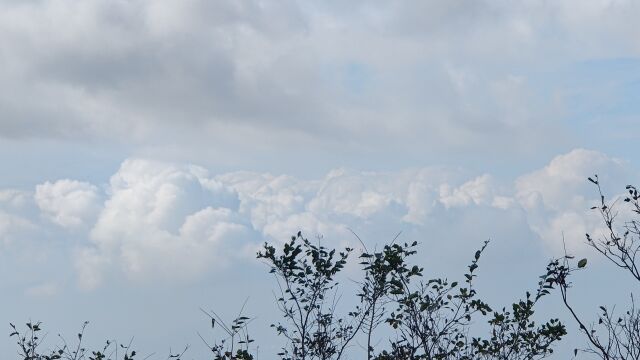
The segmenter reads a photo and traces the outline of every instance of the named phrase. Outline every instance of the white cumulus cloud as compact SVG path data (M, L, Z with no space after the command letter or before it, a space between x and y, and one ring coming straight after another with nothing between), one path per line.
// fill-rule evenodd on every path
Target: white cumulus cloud
M58 225L67 228L75 228L88 225L93 223L102 205L101 200L101 195L98 188L94 185L84 182L65 179L54 182L47 182L36 186L34 197L36 203L45 216Z
M597 189L586 179L598 173L605 190L614 189L608 196L614 196L622 191L620 180L630 179L632 173L623 161L593 150L575 149L568 153L555 157L543 168L520 177L515 181L515 198L527 213L527 217L531 227L550 247L560 252L563 248L563 237L570 251L585 251L585 233L600 234L603 224L597 212L587 211L596 204L598 199Z
M597 199L596 189L586 179L595 172L602 174L601 180L609 189L619 185L615 180L630 178L631 173L621 161L595 151L577 149L554 158L544 167L522 175L513 182L505 182L490 174L475 175L452 169L433 167L387 172L369 172L338 168L317 179L300 179L292 176L250 172L233 172L212 175L203 167L133 158L124 161L102 192L93 184L65 179L37 185L33 194L26 191L0 190L0 237L4 243L15 244L27 234L36 230L50 238L63 238L74 235L68 253L73 256L81 287L93 288L110 279L122 276L133 281L170 281L195 279L252 257L257 246L264 241L284 241L301 229L310 238L322 235L329 246L359 246L351 230L374 242L387 240L398 232L436 234L452 244L464 244L468 241L480 241L493 235L519 232L542 239L539 245L555 256L562 250L563 235L570 251L583 251L584 233L598 233L602 222L596 212L588 212ZM515 223L505 227L504 219L518 219ZM446 239L447 233L456 234L456 239ZM38 210L30 214L30 206Z
M231 257L233 246L241 246L241 236L248 237L248 230L234 211L224 206L233 206L229 201L231 191L208 179L204 169L192 166L180 166L137 159L124 161L119 170L111 179L106 203L90 233L91 245L80 251L77 263L83 285L87 287L95 286L99 282L103 272L110 267L134 279L157 278L186 279L197 276L212 267L223 265Z

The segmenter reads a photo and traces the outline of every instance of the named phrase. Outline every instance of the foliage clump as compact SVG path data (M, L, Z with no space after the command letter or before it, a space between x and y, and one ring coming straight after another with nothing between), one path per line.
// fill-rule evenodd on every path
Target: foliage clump
M344 268L353 249L347 248L340 252L313 243L299 233L284 244L281 253L272 244L266 244L257 257L265 260L276 277L280 295L276 301L284 320L272 326L286 339L286 345L278 355L284 360L339 359L344 358L345 350L359 336L365 337L367 359L542 359L553 353L553 347L566 333L565 326L557 319L553 318L540 325L533 319L537 302L549 292L541 285L532 296L528 291L524 298L513 303L510 309L495 310L479 296L474 286L479 261L489 242L475 253L461 283L442 278L424 279L424 268L410 262L410 257L416 253L417 243L387 244L378 252L363 251L359 256L363 279L358 293L359 305L344 314L338 313L334 294L339 285L336 277ZM383 323L396 335L378 350L372 343L372 333ZM489 336L471 336L480 332L473 325L483 318L489 330Z

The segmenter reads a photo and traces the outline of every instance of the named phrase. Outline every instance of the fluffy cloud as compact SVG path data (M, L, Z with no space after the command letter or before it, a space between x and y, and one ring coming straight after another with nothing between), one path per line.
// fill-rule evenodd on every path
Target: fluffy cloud
M159 278L186 279L198 276L215 264L221 265L230 260L235 248L242 248L242 238L249 236L248 230L234 211L226 206L235 205L228 202L230 191L206 177L206 170L191 166L178 166L142 160L127 160L111 179L109 190L110 195L90 233L92 246L80 250L77 264L83 287L97 286L106 267L112 266L132 279Z
M97 286L105 275L116 270L133 279L160 278L187 279L196 277L221 264L241 258L264 239L280 241L301 230L310 236L322 235L334 245L355 239L349 229L398 229L419 226L440 216L438 211L446 211L447 207L490 206L497 190L490 189L490 177L483 176L466 182L460 172L435 167L391 173L360 172L344 169L333 170L318 180L301 180L290 176L240 172L210 176L203 168L136 159L126 160L112 177L107 191L108 197L89 235L92 244L77 250L76 259L82 285L89 288Z
M553 159L543 168L520 176L511 184L501 182L489 174L474 176L459 170L436 167L389 172L364 172L337 168L319 179L303 180L291 176L244 172L232 172L212 176L202 167L138 159L125 160L102 193L92 184L69 180L49 182L36 186L35 193L8 190L0 192L0 235L5 243L28 229L40 228L45 234L52 223L65 234L75 234L71 247L81 287L92 288L113 277L123 276L134 281L161 279L168 281L196 279L207 273L252 256L263 240L282 241L300 229L308 236L323 235L332 246L357 245L351 229L362 235L366 242L384 241L379 236L404 230L411 234L427 233L448 236L450 228L458 239L446 239L457 246L465 246L462 239L475 239L479 228L488 235L504 231L534 234L543 241L540 245L556 256L561 250L563 234L570 251L582 252L584 232L597 233L601 222L596 213L587 211L593 205L596 192L585 179L594 172L602 173L602 182L619 186L613 179L628 178L632 175L623 162L594 151L577 149ZM504 219L513 219L522 229L503 224ZM24 212L30 206L35 207L41 215Z
M45 216L58 225L67 228L75 228L93 223L97 214L101 207L101 196L97 187L88 183L65 179L66 180L59 180L53 183L49 182L44 183L37 186L34 196L35 202Z
M467 206L470 204L482 205L480 204L491 204L493 199L495 199L492 194L494 187L491 182L491 177L486 174L462 184L459 188L451 189L448 185L444 184L441 188L440 197L441 195L441 201L447 208L452 207Z
M543 207L557 211L569 208L587 207L585 193L593 191L591 184L585 181L586 178L597 174L601 175L605 183L610 182L624 174L625 165L620 159L611 158L600 152L582 149L576 149L568 153L558 156L551 160L544 168L522 176L516 180L516 186L517 196L525 207L530 208L537 206L536 201L541 201Z
M598 234L602 233L602 221L597 213L585 211L597 203L597 190L585 179L598 173L606 189L615 189L614 195L622 190L620 179L630 179L632 172L621 160L609 157L603 153L582 149L576 149L568 153L555 157L548 165L541 169L519 177L515 183L515 198L527 213L531 228L548 244L557 251L562 251L562 242L563 236L570 251L584 251L585 233Z

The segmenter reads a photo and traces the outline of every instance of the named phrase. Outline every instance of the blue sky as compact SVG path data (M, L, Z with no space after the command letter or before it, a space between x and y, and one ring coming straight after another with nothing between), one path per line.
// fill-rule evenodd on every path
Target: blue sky
M205 351L195 331L207 331L199 306L231 316L247 296L252 314L266 324L273 316L274 304L265 298L274 284L254 254L263 241L279 242L301 229L311 237L321 234L330 247L358 244L348 229L353 229L369 244L382 244L400 232L405 240L422 242L419 260L435 276L460 274L466 261L485 238L493 240L483 264L485 294L499 302L533 288L548 258L561 254L563 234L571 252L590 257L590 273L576 289L580 309L588 314L598 305L628 298L623 284L609 284L602 290L583 285L616 273L584 246L584 232L600 232L598 217L588 211L594 201L595 190L584 180L593 173L601 173L606 192L614 196L639 179L636 161L640 123L640 29L636 24L640 6L634 1L433 1L421 2L204 1L45 0L39 1L0 1L0 159L4 167L0 182L0 320L20 323L30 318L43 320L55 332L73 334L84 320L92 321L89 331L94 339L135 336L142 353L163 353L190 343L195 356ZM278 347L268 326L256 325L255 335L268 347ZM556 358L565 359L580 339L570 338ZM0 353L13 352L9 339L0 339ZM552 298L546 306L550 314L561 310Z

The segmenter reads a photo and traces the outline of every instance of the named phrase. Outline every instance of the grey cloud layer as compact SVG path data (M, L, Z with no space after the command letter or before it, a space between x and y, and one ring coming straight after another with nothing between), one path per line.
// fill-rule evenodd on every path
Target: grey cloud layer
M92 0L88 1L52 0L0 2L0 136L10 137L98 138L144 145L174 144L203 146L242 152L250 142L254 148L291 149L293 144L349 145L356 149L376 149L381 142L424 150L442 147L467 149L490 143L515 150L535 146L558 130L554 100L537 94L531 74L517 70L528 67L539 70L603 55L617 57L638 55L637 28L628 26L631 14L637 13L638 4L630 1L488 2L426 2L421 5L378 2L329 2L315 5L293 1L271 2L190 0L177 2ZM534 142L534 134L547 134Z
M585 232L598 232L599 217L586 211L594 202L594 191L585 180L594 170L602 173L604 182L617 187L614 179L627 177L631 173L623 162L594 151L578 149L555 158L543 168L521 176L512 184L499 183L489 174L476 176L446 168L426 168L387 173L362 172L338 169L317 180L301 180L290 176L240 172L212 176L204 168L139 159L126 160L105 188L74 180L59 180L38 185L34 193L8 190L0 193L0 235L5 249L20 247L22 242L33 242L34 232L43 233L54 231L78 240L68 246L74 258L80 285L87 288L98 286L107 279L127 278L136 281L151 279L183 280L197 278L211 271L219 271L234 262L253 257L257 246L266 239L281 241L301 229L310 236L320 234L334 244L353 241L351 230L374 237L389 231L414 230L418 233L438 234L438 229L457 228L464 233L457 234L478 241L475 228L484 224L500 232L506 218L524 220L516 232L533 234L549 252L561 251L563 231L569 248L580 253ZM456 243L462 239L445 239ZM461 230L458 223L467 222Z

